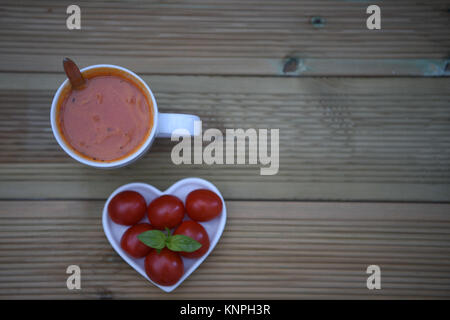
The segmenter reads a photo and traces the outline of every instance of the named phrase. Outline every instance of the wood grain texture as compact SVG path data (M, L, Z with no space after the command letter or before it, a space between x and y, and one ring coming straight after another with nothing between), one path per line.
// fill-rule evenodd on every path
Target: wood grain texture
M29 298L77 299L81 298L196 299L206 298L243 299L355 298L359 299L396 298L450 298L450 205L443 204L266 202L227 201L228 219L224 234L210 257L173 293L166 294L146 281L126 264L114 251L104 236L101 225L102 201L1 201L0 209L0 299ZM66 287L66 267L73 263L82 268L82 291L69 291ZM366 289L366 267L373 264L379 265L382 273L382 290L371 290Z
M448 201L450 194L450 124L448 116L450 109L450 80L446 78L435 79L351 78L287 78L176 76L143 76L155 92L160 111L197 114L202 118L204 129L217 128L224 132L226 128L278 128L280 132L280 166L278 174L273 176L260 176L260 165L173 165L169 155L176 142L158 139L148 154L133 165L113 172L88 168L76 163L59 148L51 132L49 120L49 111L53 93L63 79L63 75L4 73L0 79L0 142L2 150L0 154L0 198L74 199L87 198L100 199L120 185L133 181L144 181L163 189L177 180L189 176L199 176L213 181L229 199L351 200L430 201Z
M0 200L0 299L48 298L59 299L279 299L322 298L391 299L450 298L450 78L449 2L444 0L382 2L382 31L368 31L366 23L368 1L204 0L132 1L76 1L82 11L82 31L68 31L65 24L67 3L59 1L0 1ZM61 61L67 54L82 67L103 62L124 66L142 75L155 93L160 111L199 114L205 128L280 128L280 170L276 176L259 176L259 166L173 165L169 154L175 142L158 139L149 153L132 166L112 171L95 170L79 165L61 150L52 135L48 116L53 95L64 78ZM173 293L165 294L138 275L113 251L101 229L101 213L104 199L119 185L134 181L148 182L163 190L177 180L192 175L212 180L227 200L228 220L224 235L210 257ZM66 267L77 263L82 269L82 290L76 292L66 289ZM382 271L382 291L366 289L367 265L378 264ZM320 24L313 23L313 16L322 19Z
M436 76L448 75L450 43L448 32L450 25L448 10L448 1L427 1L421 2L403 1L383 2L382 6L382 29L374 31L366 28L366 8L371 3L364 1L271 1L233 0L224 2L196 0L192 1L129 1L125 3L112 1L77 1L82 11L82 29L78 31L67 30L65 22L67 4L59 1L2 1L0 8L2 15L0 22L0 71L15 71L56 72L60 67L60 57L68 54L81 64L114 63L132 68L144 73L173 74L280 75L396 75ZM286 73L285 62L290 58L299 58L298 66ZM314 18L320 18L323 23L319 25L314 23Z

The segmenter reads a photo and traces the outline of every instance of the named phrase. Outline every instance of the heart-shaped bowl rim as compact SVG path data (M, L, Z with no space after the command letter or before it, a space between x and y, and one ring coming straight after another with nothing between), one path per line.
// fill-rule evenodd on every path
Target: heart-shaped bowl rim
M209 181L199 178L192 177L179 180L164 191L161 191L155 187L149 184L140 182L129 183L119 187L112 192L106 201L103 209L102 218L103 230L109 242L116 252L134 269L145 278L156 286L166 292L170 292L177 288L188 276L194 272L209 255L215 247L219 240L224 230L227 217L226 206L225 202L219 190ZM210 245L209 249L202 257L195 259L182 258L185 266L187 261L191 264L185 271L183 275L178 282L171 286L163 286L156 283L149 278L146 273L144 268L137 263L141 260L145 258L137 259L126 254L120 246L120 239L122 235L129 226L122 226L114 223L109 217L107 208L110 201L117 193L127 190L138 190L146 199L147 206L149 204L146 195L142 193L141 188L150 189L152 193L156 194L159 196L166 194L173 194L172 191L177 189L186 184L199 185L201 187L194 187L191 191L201 188L208 189L216 193L221 198L223 205L222 213L217 217L207 222L200 222L206 229L210 238ZM110 223L123 228L119 237L119 241L117 241L109 225ZM217 224L215 235L211 236L210 229L204 225L212 222ZM147 214L145 218L139 222L147 222ZM185 203L186 195L180 198Z

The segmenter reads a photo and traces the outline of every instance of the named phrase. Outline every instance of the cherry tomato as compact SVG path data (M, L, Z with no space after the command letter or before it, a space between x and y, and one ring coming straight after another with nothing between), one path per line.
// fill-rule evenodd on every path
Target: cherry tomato
M175 196L169 195L164 195L159 197L152 201L148 207L148 217L151 224L154 228L162 230L166 228L172 229L173 228L181 223L184 216L185 209L183 204L181 200Z
M180 252L181 255L188 258L198 258L204 255L208 251L210 244L209 236L203 226L197 222L190 220L186 220L179 226L177 228L173 234L175 235L179 234L187 236L199 242L202 246L201 248L193 252Z
M114 196L111 200L108 206L108 212L110 217L115 223L123 225L133 225L137 223L144 217L146 210L146 204L145 200L142 195L137 192L133 191L123 191Z
M186 210L189 217L194 220L199 221L208 221L218 216L222 211L223 204L221 198L215 193L209 190L205 189L197 189L188 194L186 201Z
M179 254L170 250L164 247L159 253L154 249L152 249L145 259L145 268L146 272L150 279L157 283L161 285L168 286L175 284L179 280L183 274L184 270L183 262Z
M153 228L150 224L146 223L140 223L133 226L126 230L121 239L121 248L131 256L135 258L142 258L146 256L152 249L152 248L146 245L139 240L137 236L142 233L146 231L153 230Z

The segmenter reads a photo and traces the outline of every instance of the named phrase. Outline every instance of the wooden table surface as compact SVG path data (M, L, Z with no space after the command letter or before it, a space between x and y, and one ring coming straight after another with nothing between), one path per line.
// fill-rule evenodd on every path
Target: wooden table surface
M396 1L375 3L363 1L260 1L240 0L150 1L146 2L76 1L81 9L81 30L66 30L66 1L1 1L0 13L0 299L38 298L75 299L83 298L202 299L218 298L281 299L318 298L450 298L450 36L450 1ZM52 97L64 77L60 60L68 55L82 67L99 63L119 64L136 72L150 84L161 111L198 114L205 128L280 128L280 172L275 176L261 176L257 165L173 165L169 153L176 143L159 138L146 156L129 167L111 171L91 169L75 162L59 148L50 130L49 113ZM135 181L147 182L163 190L178 180L191 175L208 179L222 191L228 207L228 221L222 238L209 258L177 289L168 295L143 279L117 255L107 241L101 226L101 212L105 198L118 186ZM66 288L66 267L75 263L82 268L82 290L71 291ZM382 30L366 29L367 5L380 4L382 15ZM366 267L380 265L382 290L367 290Z

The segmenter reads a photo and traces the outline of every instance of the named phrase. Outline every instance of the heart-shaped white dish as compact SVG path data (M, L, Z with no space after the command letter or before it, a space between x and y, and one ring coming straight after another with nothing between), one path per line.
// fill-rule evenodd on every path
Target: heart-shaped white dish
M118 188L110 195L105 204L103 211L102 221L105 234L108 240L117 253L132 267L145 278L152 283L166 292L171 292L181 284L205 259L213 250L220 238L224 229L226 221L226 204L219 190L211 183L203 179L197 178L186 178L177 182L165 191L161 191L150 185L143 183L132 183L124 185ZM210 247L206 254L199 258L193 259L182 257L184 265L184 273L180 280L175 284L171 286L162 286L152 281L146 274L144 264L144 258L138 259L132 257L122 250L120 243L121 238L123 234L129 227L114 223L109 217L107 208L110 201L117 193L127 190L137 191L145 198L147 205L153 200L158 197L165 194L169 194L179 197L185 204L185 199L190 192L197 189L208 189L216 193L222 199L223 205L222 213L218 217L206 222L200 222L206 230L210 239ZM148 222L147 214L141 222ZM188 219L186 214L185 219Z

